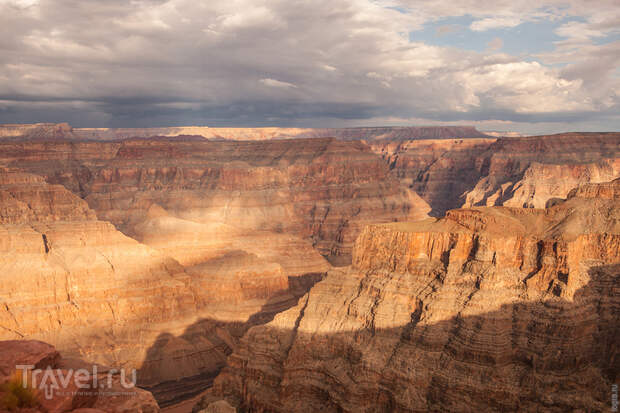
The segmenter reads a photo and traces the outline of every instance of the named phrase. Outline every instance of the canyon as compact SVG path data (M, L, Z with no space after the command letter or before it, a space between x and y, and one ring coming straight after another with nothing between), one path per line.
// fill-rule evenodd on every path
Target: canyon
M292 412L543 411L605 411L608 407L610 389L619 372L617 340L620 336L620 297L617 290L620 273L620 178L610 183L585 185L570 193L567 200L544 210L507 207L475 207L448 211L445 218L367 226L356 242L352 267L333 270L298 302L297 306L277 315L270 323L250 329L215 382L210 397L222 398L246 411Z
M151 391L161 406L169 406L212 388L206 399L256 411L365 411L406 411L488 409L538 409L542 403L559 411L569 406L603 408L603 387L613 381L619 305L615 283L618 273L618 177L620 173L620 133L572 133L535 137L491 138L469 127L309 129L255 128L216 128L78 129L65 124L0 125L0 340L40 340L54 345L63 357L115 367L138 368L139 386ZM566 389L557 398L551 389Z
M554 135L492 139L488 138L370 142L371 147L386 160L404 186L413 190L432 207L431 216L442 216L447 210L464 206L515 206L527 208L544 208L548 200L555 198L565 198L571 189L583 183L610 181L620 175L620 135L616 133L566 133Z

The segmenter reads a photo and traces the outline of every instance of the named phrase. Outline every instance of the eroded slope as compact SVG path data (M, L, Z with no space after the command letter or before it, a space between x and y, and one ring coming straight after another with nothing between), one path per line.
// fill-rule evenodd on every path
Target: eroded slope
M609 391L619 369L616 344L620 334L620 296L617 285L620 273L620 181L580 188L565 202L544 210L498 207L451 210L444 219L368 226L356 241L352 268L333 271L302 298L296 307L276 316L272 323L250 329L216 381L210 397L224 398L251 411L299 412L521 411L607 410Z

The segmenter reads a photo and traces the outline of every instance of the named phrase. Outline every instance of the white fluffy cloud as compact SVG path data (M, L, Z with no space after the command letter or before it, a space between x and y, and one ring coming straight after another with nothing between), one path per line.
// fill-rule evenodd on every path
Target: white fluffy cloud
M268 78L264 78L266 79L260 79L260 82L265 85L271 87L288 89L289 88L296 88L297 86L291 83L277 80Z
M551 0L545 7L532 0L519 2L500 0L494 2L429 0L404 1L340 0L211 0L203 3L190 0L107 0L0 0L0 121L68 121L96 126L175 124L191 123L253 125L265 124L342 125L388 122L392 119L426 119L427 123L439 121L485 122L489 120L518 123L559 122L569 129L571 122L588 122L617 126L620 83L617 70L620 53L618 43L597 44L593 42L617 30L618 6L605 0L587 3ZM580 19L560 24L555 33L563 39L553 51L535 56L513 56L503 53L502 38L491 39L486 52L476 52L409 41L409 32L445 17L473 15L470 30L479 32L516 26L525 21L557 20L572 15Z

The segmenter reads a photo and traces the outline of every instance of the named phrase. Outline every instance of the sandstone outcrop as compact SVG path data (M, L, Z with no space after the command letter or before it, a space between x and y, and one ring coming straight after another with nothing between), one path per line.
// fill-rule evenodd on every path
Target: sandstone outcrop
M39 341L0 341L0 412L57 413L71 412L76 413L122 413L126 412L145 413L156 413L160 411L158 404L150 393L134 386L129 375L121 377L120 373L101 366L94 366L80 360L63 359L53 346ZM24 380L28 386L23 386Z
M366 141L386 160L404 185L420 195L431 206L431 215L440 216L447 210L461 206L488 205L499 205L542 208L550 198L565 198L568 190L582 183L607 181L618 176L618 150L620 138L618 133L571 133L533 137L501 137L497 140L466 126L440 127L314 128L233 128L177 127L122 129L73 128L66 124L37 124L33 125L0 125L0 133L5 139L42 141L49 140L69 140L118 141L141 137L155 140L179 137L186 141L192 139L261 141L334 137L340 140Z
M451 378L433 373L440 366L469 372L466 388L480 408L539 408L537 390L566 384L549 378L553 373L564 374L570 364L564 354L586 354L572 365L585 371L573 389L600 388L611 376L595 372L612 353L597 343L598 359L588 351L595 325L600 342L607 343L617 300L608 280L617 273L618 183L594 184L618 177L620 134L566 134L547 137L412 140L426 133L439 138L474 132L456 129L379 128L290 130L217 129L205 140L201 129L108 130L85 137L68 125L42 125L3 127L0 152L0 339L38 339L52 343L64 354L111 366L139 367L139 382L153 392L163 406L205 390L228 361L242 373L229 370L218 379L213 401L226 394L232 402L278 411L314 406L355 411L370 397L384 409L456 410L456 394L443 399L432 391L456 385ZM523 402L510 387L505 359L518 366L526 389L536 396ZM490 389L468 357L480 359L486 373L498 366L498 389ZM490 392L506 403L490 407L479 400L481 392ZM577 405L601 407L599 396L586 392ZM308 294L304 295L332 266L349 265L354 255L353 267L333 271ZM447 218L412 224L392 224L445 213ZM512 353L499 352L508 345L493 336L513 337ZM309 395L299 401L281 396L299 390ZM414 376L409 358L422 361L424 368ZM562 312L589 317L591 324L562 316ZM536 342L532 350L523 349L531 334ZM551 397L548 402L552 408L567 407ZM412 382L418 390L408 396L403 393ZM507 328L509 312L517 314L512 327ZM391 348L393 356L388 364L383 353ZM546 355L559 347L563 355ZM304 382L307 371L315 384ZM332 351L322 356L322 344ZM134 132L150 138L132 138ZM591 307L600 302L600 313Z
M108 365L140 367L140 383L152 389L164 405L197 392L210 383L249 326L267 321L276 313L290 307L330 266L318 252L347 259L355 236L367 222L396 220L423 212L410 211L409 202L416 195L400 188L380 159L361 143L344 143L326 139L258 143L198 142L194 139L131 140L107 143L39 139L32 142L4 142L0 151L0 194L1 268L3 305L0 309L0 337L7 339L34 338L54 343L64 353Z
M59 141L5 142L0 145L0 180L2 248L0 254L4 308L0 308L1 338L35 338L54 343L63 353L110 365L140 367L140 383L153 391L163 405L193 394L209 384L248 327L268 321L276 313L290 307L331 267L319 253L346 263L356 234L369 222L385 222L425 215L427 205L390 175L387 166L362 143L321 139L269 142L214 142L165 138L104 143Z
M620 133L567 133L558 135L488 139L455 139L408 141L384 141L371 143L373 150L384 158L403 184L418 193L432 208L430 215L442 216L446 210L466 206L511 206L531 208L544 208L549 199L566 198L568 191L576 186L590 182L596 183L608 181L620 177Z
M249 330L215 382L209 397L224 399L249 411L294 412L531 411L603 411L609 408L609 387L617 380L620 295L617 288L620 275L620 180L603 184L590 184L571 192L567 200L545 210L504 207L484 207L450 210L444 219L367 226L355 244L352 267L333 270L301 299L296 307L277 315L272 322Z
M537 137L528 137L499 139L486 153L477 159L477 169L483 178L465 196L464 206L483 205L500 205L533 208L544 208L548 200L555 197L565 198L570 190L579 185L591 182L598 183L612 180L620 176L620 133L567 133Z
M198 142L191 140L157 140L137 139L111 143L77 142L38 142L0 143L0 164L17 167L44 177L48 183L61 184L87 201L100 219L110 221L125 234L157 243L153 236L146 233L153 225L144 221L166 214L179 219L208 225L221 224L247 234L263 231L292 234L308 239L319 252L335 262L350 261L351 246L364 225L371 222L386 222L424 216L429 208L415 193L401 186L391 175L387 166L362 142L342 142L329 138L254 142Z
M386 141L371 143L371 148L385 160L404 186L410 188L432 207L432 216L442 216L446 210L461 206L464 201L464 194L475 186L482 177L482 172L477 169L477 159L488 151L495 139L481 138L483 139L442 139L403 141Z

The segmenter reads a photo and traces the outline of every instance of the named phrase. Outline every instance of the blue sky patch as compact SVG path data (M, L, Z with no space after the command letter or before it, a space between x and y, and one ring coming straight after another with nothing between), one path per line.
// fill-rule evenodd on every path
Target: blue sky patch
M471 16L463 16L443 19L426 24L422 30L412 31L408 34L411 42L423 42L427 44L445 47L453 47L461 49L481 52L494 48L488 44L498 37L504 43L495 50L514 55L533 54L552 51L555 47L554 43L565 39L556 34L555 30L565 23L572 21L579 21L579 19L571 18L552 21L525 22L513 27L499 28L482 31L473 31L468 27L478 19Z

